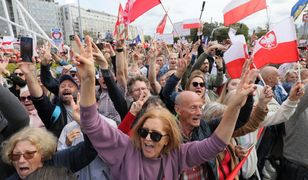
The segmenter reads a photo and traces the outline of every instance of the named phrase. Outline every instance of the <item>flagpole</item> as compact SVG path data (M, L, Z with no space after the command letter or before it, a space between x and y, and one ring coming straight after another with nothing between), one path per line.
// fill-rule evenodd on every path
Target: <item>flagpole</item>
M298 71L298 81L301 82L301 66L300 61L297 61Z
M258 76L261 81L262 82L265 87L266 85L266 84L263 78L259 72ZM258 69L255 64L254 61L252 64L255 69Z
M161 1L162 0L159 0L162 7L165 12L166 13L169 20L172 25L174 30L178 36L180 40L181 38L181 37L177 31L169 15Z
M269 15L268 4L266 10L267 21L268 25L267 30L268 32L270 28L270 16Z

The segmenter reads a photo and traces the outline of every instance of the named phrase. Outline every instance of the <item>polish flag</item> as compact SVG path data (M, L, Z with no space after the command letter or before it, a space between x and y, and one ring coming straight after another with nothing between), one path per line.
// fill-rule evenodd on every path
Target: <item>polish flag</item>
M223 10L224 18L224 25L227 26L231 25L256 12L267 8L266 1L267 0L230 0L232 1L228 4L226 6Z
M189 29L200 28L201 26L201 24L200 19L196 18L192 19L188 19L183 22L183 29Z
M296 62L299 58L297 46L297 40L295 27L294 20L290 17L279 23L273 27L273 29L263 36L257 41L253 51L254 62L257 68L260 68L268 64L281 64L285 63Z
M124 11L121 4L119 4L118 15L117 20L115 24L114 31L113 35L116 36L118 33L118 29L121 23L125 23L124 12Z
M140 16L146 12L159 4L160 4L160 0L127 0L127 2L125 8L126 17L128 22L130 23L132 22Z
M167 14L165 14L165 15L161 21L158 25L156 29L156 33L161 34L163 34L165 27L167 18Z
M241 77L242 70L242 66L243 66L246 60L249 56L247 52L247 45L239 42L235 44L232 44L228 50L224 53L224 57L223 57L225 62L227 71L229 75L232 79L239 78Z

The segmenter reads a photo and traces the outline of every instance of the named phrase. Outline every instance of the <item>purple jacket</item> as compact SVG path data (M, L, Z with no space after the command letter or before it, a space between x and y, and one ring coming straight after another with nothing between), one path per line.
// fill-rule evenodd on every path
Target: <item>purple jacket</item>
M217 154L223 150L227 145L214 134L210 137L201 141L196 141L189 143L183 144L177 149L170 152L166 155L164 155L157 159L149 159L143 156L142 152L134 146L128 136L117 129L112 127L99 116L95 105L88 107L81 107L81 122L83 130L88 136L101 158L105 160L110 167L114 179L138 180L151 179L156 180L158 176L162 157L164 175L164 179L168 180L174 179L178 179L178 175L184 170L195 165L199 165L207 161L215 158Z

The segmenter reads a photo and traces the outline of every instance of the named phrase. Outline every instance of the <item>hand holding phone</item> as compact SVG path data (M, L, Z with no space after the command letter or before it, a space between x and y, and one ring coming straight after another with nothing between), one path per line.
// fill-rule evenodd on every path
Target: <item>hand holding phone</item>
M20 42L21 57L23 62L32 62L33 50L33 39L30 37L21 37Z

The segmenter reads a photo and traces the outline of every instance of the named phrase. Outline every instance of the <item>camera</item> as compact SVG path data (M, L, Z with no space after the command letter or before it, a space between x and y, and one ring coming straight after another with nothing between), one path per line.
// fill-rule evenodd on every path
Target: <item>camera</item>
M215 55L221 57L223 57L224 52L221 50L217 48L215 51Z

